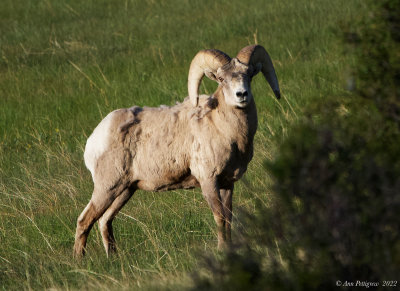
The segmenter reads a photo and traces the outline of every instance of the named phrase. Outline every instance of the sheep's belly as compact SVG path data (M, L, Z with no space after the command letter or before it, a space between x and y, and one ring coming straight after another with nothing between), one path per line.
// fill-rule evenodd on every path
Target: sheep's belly
M150 191L165 191L177 189L189 189L201 186L199 184L199 183L195 177L191 175L187 176L185 176L178 180L172 181L157 181L157 182L146 180L142 180L138 181L137 185L139 189Z

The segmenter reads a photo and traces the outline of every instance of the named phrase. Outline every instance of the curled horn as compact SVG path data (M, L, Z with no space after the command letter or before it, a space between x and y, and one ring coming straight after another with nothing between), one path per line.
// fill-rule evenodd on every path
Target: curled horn
M258 45L250 45L252 46L247 46L242 49L238 54L236 58L242 63L253 66L255 70L254 75L261 71L268 82L274 93L277 99L280 99L280 92L278 80L270 57L266 50L262 46Z
M188 77L188 89L190 101L192 102L193 106L197 106L199 97L198 94L200 84L203 77L206 74L210 79L215 80L215 75L218 69L225 64L230 62L231 58L226 54L221 51L212 49L213 50L203 50L199 51L192 61L190 67Z

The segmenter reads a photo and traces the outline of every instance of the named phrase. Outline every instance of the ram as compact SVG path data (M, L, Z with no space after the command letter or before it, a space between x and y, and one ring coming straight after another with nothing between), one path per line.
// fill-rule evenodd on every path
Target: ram
M90 201L78 218L75 238L74 255L80 258L84 253L88 235L94 223L98 220L103 242L107 255L116 250L112 226L113 219L137 189L152 191L163 191L172 189L201 187L202 193L211 208L218 230L218 249L231 243L232 197L235 182L241 178L253 156L253 140L257 127L257 112L250 85L253 77L261 71L279 100L280 96L279 85L271 59L265 49L258 45L244 47L232 60L228 55L218 50L201 50L191 62L188 78L189 97L181 103L171 107L163 106L157 108L137 107L116 110L107 115L95 129L87 141L84 156L86 166L91 172L94 184L94 190ZM198 95L199 86L204 75L220 84L212 96Z

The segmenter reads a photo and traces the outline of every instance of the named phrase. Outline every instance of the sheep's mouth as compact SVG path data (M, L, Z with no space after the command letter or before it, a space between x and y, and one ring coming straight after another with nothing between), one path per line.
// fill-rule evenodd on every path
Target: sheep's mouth
M248 100L240 100L242 101L237 101L237 107L242 108L246 107L248 104Z

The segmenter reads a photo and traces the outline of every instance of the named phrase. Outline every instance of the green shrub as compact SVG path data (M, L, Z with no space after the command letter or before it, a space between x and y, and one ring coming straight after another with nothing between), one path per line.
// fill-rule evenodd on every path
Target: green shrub
M376 282L387 279L395 280L400 264L400 236L397 230L400 224L399 212L400 208L400 150L398 146L400 139L399 133L396 127L385 122L380 115L367 112L357 113L352 111L345 117L335 118L334 113L319 124L311 122L305 124L293 131L290 139L282 146L279 158L268 167L276 179L276 191L278 196L276 204L270 211L269 219L280 219L274 233L280 233L281 251L296 286L301 280L308 287L313 284L335 287L335 280L348 281L364 280ZM310 282L305 281L303 276L310 276L315 279Z
M359 94L364 97L374 101L377 106L387 118L389 118L400 124L400 49L399 45L400 41L400 7L399 0L385 0L374 3L370 0L371 12L355 27L350 25L345 30L346 40L350 43L354 45L355 52L358 58L357 67L354 71L357 77L357 85Z

